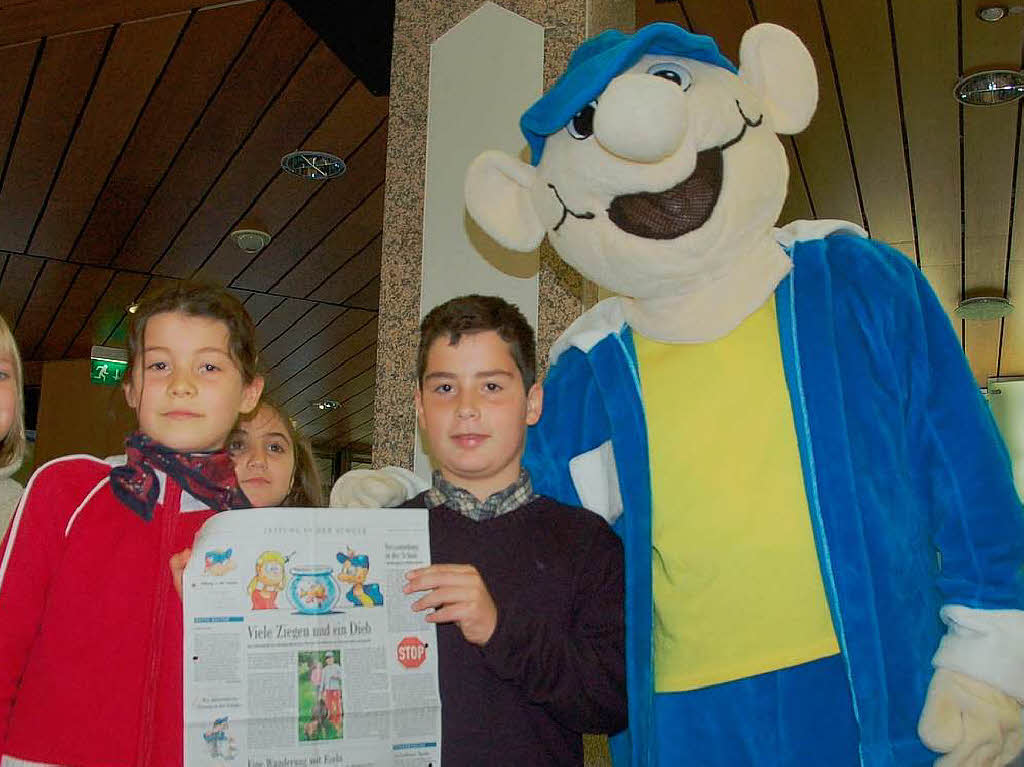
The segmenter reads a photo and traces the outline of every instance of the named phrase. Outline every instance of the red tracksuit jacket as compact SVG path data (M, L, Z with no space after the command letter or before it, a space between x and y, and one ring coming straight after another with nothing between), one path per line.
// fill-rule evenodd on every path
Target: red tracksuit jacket
M148 523L115 499L109 483L111 465L89 456L70 456L45 464L32 477L2 545L0 564L0 754L43 763L84 767L146 766L173 767L182 764L182 610L170 577L168 561L172 553L191 546L195 532L213 512L161 473L161 497Z

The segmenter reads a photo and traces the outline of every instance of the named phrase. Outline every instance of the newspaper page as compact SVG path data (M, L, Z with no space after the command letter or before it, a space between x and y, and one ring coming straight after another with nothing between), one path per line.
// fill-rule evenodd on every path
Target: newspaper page
M435 628L410 606L419 596L402 593L406 571L431 563L426 509L234 509L214 516L199 530L183 580L184 628L185 767L295 767L389 765L396 767L437 767L440 763L441 722Z

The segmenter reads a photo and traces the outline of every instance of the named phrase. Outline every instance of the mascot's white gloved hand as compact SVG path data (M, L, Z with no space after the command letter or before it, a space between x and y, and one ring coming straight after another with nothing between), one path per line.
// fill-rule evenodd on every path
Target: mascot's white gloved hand
M936 669L929 686L925 703L918 726L919 735L926 746L939 753L946 754L935 762L935 767L1004 767L1024 748L1024 723L1021 704L1014 698L992 686L961 673L940 667Z
M358 469L347 472L337 480L330 493L330 506L338 508L386 508L395 507L428 488L429 484L408 470L389 466L378 470Z

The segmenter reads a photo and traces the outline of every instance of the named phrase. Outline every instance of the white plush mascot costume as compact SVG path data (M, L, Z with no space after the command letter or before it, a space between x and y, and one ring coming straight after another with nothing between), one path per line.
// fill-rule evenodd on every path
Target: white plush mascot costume
M743 36L738 70L720 54L713 40L658 23L629 36L609 31L578 48L561 80L522 116L533 165L495 151L482 154L467 172L466 201L472 217L501 244L529 251L546 235L564 260L618 297L604 300L576 321L552 348L542 421L530 431L525 459L538 492L603 513L625 541L629 730L611 740L616 765L841 767L926 765L982 765L1007 765L1022 747L1020 698L1024 698L1024 517L1013 485L1008 457L944 313L915 264L849 223L817 221L773 229L785 197L789 170L778 134L797 133L809 123L818 97L813 62L799 38L776 25L756 25Z

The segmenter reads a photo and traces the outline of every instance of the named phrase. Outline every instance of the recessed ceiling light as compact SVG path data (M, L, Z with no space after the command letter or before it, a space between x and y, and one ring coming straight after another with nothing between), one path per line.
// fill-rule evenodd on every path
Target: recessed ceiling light
M139 307L139 303L135 302L126 307L127 313L131 314L135 314Z
M995 22L1004 18L1007 14L1008 10L1006 6L997 5L980 7L976 11L976 16L981 20L987 22Z
M264 231L255 229L239 229L231 232L230 237L237 247L247 253L252 254L258 253L270 242L271 238L270 234Z
M340 403L336 400L330 399L326 399L310 403L316 408L323 411L331 411L340 407Z
M346 165L342 159L329 153L316 151L301 150L285 155L281 160L282 169L295 175L312 180L325 180L342 175L346 169Z
M1003 318L1013 312L1014 306L1008 299L1001 297L992 297L984 296L965 299L959 303L955 310L955 314L961 319L970 320L991 320Z
M991 106L1011 102L1024 96L1024 73L1012 70L985 70L963 76L954 86L954 96L962 103L969 105Z

